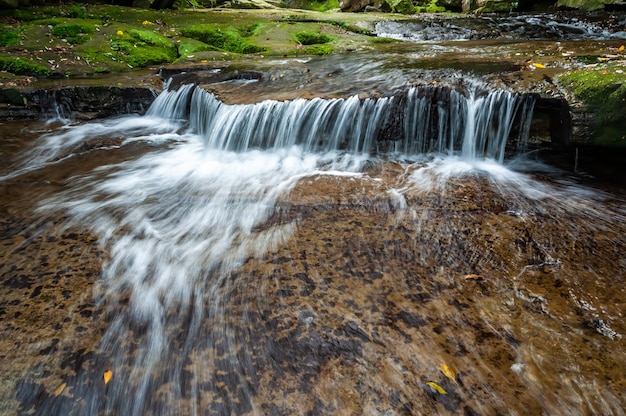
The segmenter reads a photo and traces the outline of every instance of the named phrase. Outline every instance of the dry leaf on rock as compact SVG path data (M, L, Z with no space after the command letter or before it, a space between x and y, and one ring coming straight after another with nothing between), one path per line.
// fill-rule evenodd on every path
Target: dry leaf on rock
M435 391L441 394L448 394L447 391L440 386L436 383L432 381L430 381L425 384L428 384L434 392Z
M105 384L108 384L112 377L112 371L110 370L108 370L103 373L103 376Z
M63 392L67 385L65 382L58 386L54 393L55 398L56 397L60 395Z
M444 363L440 363L440 369L445 376L450 379L454 382L456 383L456 374L454 370L449 366Z

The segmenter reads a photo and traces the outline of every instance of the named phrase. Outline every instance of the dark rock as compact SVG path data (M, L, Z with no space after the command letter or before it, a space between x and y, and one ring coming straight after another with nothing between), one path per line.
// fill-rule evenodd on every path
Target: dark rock
M83 118L98 118L124 114L144 114L156 97L156 92L150 88L101 86L92 87L84 86L77 86L52 90L44 89L19 91L14 89L6 89L0 90L0 119L32 119L59 116L69 118L75 118L79 116Z

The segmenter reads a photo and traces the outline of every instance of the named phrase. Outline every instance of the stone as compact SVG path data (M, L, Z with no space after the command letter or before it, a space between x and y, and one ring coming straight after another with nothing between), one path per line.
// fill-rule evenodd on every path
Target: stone
M592 11L604 9L606 5L617 6L626 6L626 2L622 0L558 0L557 7L564 8L575 9L579 9L588 11Z

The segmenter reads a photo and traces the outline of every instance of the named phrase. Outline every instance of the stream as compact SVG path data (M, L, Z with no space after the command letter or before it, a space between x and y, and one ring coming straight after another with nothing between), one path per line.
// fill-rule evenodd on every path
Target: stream
M531 97L469 77L452 88L416 82L394 97L374 94L296 98L293 88L279 99L223 99L191 82L166 86L146 113L78 123L61 117L27 122L3 121L0 154L7 162L0 167L0 374L0 413L11 415L197 415L220 414L316 415L626 415L626 288L626 205L623 191L540 162L527 146L534 102ZM381 86L401 82L379 74ZM242 88L240 80L221 88Z

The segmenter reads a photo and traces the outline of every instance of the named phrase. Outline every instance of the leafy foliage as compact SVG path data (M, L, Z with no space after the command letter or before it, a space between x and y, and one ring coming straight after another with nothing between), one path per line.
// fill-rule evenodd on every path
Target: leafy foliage
M28 61L20 58L10 57L0 57L0 69L17 75L25 75L46 76L51 75L52 71L48 68L39 64Z

